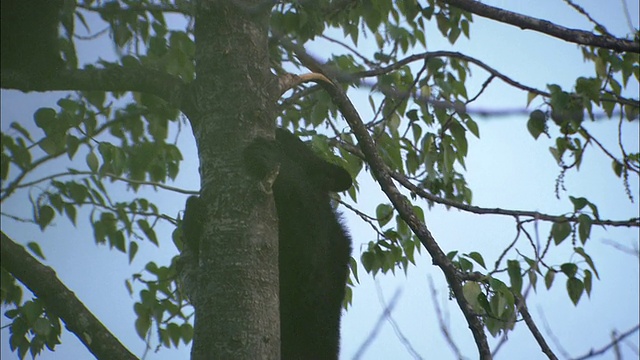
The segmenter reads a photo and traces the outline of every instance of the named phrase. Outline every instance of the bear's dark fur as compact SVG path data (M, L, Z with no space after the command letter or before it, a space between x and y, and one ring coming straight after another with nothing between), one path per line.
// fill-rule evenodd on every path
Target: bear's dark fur
M283 360L314 359L323 360L339 358L340 321L351 252L351 241L331 203L329 191L345 191L352 185L352 179L347 171L320 158L294 135L283 129L277 129L275 142L259 138L245 150L245 161L249 173L257 179L263 179L279 165L279 171L273 186L273 190L279 223L279 261L281 340L281 355Z
M60 54L58 33L60 22L60 13L65 0L1 0L1 7L0 31L1 35L1 70L12 70L24 72L34 76L48 76L58 69L62 67L62 60Z

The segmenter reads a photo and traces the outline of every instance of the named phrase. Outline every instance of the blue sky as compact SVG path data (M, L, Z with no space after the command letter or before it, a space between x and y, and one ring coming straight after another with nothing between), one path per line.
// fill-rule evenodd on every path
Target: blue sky
M553 192L559 170L548 150L553 140L532 138L526 128L527 117L513 116L494 119L479 118L481 139L470 139L466 178L472 189L474 205L562 214L573 210L567 196L584 196L598 205L601 217L620 220L638 216L638 179L631 177L631 187L636 203L629 203L621 182L610 170L610 160L594 149L588 152L579 173L571 172L566 175L566 190L558 200ZM638 258L622 252L610 245L610 241L630 247L638 247L638 229L604 228L595 227L585 250L594 257L601 279L595 282L591 298L583 297L576 308L571 304L560 276L551 290L545 290L541 283L528 300L531 313L557 354L563 356L553 337L573 358L606 344L613 330L624 331L639 323ZM167 263L176 251L169 238L172 228L164 225L157 233L165 236L160 249L150 245L143 247L131 266L124 255L95 245L85 215L79 214L79 226L75 229L64 219L57 218L53 227L42 233L35 227L2 219L2 231L20 242L39 241L47 257L46 263L54 268L61 279L134 353L141 356L145 347L133 329L133 300L124 289L124 279L141 270L150 258L160 264ZM455 359L440 331L433 302L437 302L447 317L451 334L462 354L471 360L477 357L473 339L455 303L448 300L448 291L442 275L424 251L406 276L401 272L372 278L359 268L360 284L355 288L353 305L343 318L341 359L351 359L374 326L383 309L380 293L387 302L397 290L400 294L392 315L399 329L421 358ZM435 28L427 33L428 50L454 50L476 57L519 82L541 89L551 82L570 89L577 76L592 76L593 64L583 62L578 46L544 35L476 17L471 27L471 41L460 40L454 47L443 41ZM427 225L444 250L479 251L491 265L501 250L515 238L515 222L510 218L487 215L479 216L437 206L428 211L425 202L417 201L425 210ZM545 0L536 2L483 1L489 4L554 22L570 28L591 29L591 24L560 0ZM26 94L2 90L2 130L6 131L11 121L18 121L32 130L32 111L41 106L54 106L60 94ZM384 322L371 346L361 359L413 359L389 322ZM621 36L629 32L620 1L592 1L578 2L613 34ZM490 109L525 108L527 95L494 81L475 106ZM178 141L185 158L175 186L195 190L199 187L197 155L190 130L183 127ZM542 359L536 342L521 323L495 358L502 359ZM55 353L43 352L41 359L91 359L91 355L71 333L65 333ZM386 201L378 186L364 173L358 180L361 185L358 208L372 215L377 204ZM354 241L354 256L376 236L368 226L347 210L342 209ZM175 215L183 208L185 196L148 190L142 194L154 198L166 214ZM608 120L585 124L607 146L617 149L616 123ZM26 215L30 213L26 191L3 203L3 211ZM638 121L625 124L624 144L632 151L638 151ZM368 89L349 93L365 121L371 116L367 99ZM569 242L551 250L550 261L562 262L574 260ZM188 358L188 348L148 353L147 359ZM81 59L109 58L110 53L87 43L81 50ZM475 89L487 78L482 70L471 67ZM2 332L2 359L16 358L8 350L6 328ZM326 54L332 46L319 42L308 48L311 53ZM628 2L634 26L638 27L638 2ZM551 225L539 223L540 241L545 241ZM637 81L626 94L638 98ZM41 168L42 174L54 170L57 164ZM438 295L432 298L429 281L433 283ZM527 251L526 243L521 239L517 248ZM638 348L638 337L636 333L632 338L633 347ZM623 345L624 353L633 358L634 353ZM115 191L123 191L125 186L115 185Z

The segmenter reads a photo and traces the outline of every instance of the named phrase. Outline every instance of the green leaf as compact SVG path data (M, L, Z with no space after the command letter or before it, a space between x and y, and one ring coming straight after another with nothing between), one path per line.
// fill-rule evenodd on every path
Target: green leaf
M595 218L599 220L600 219L598 209L596 205L594 204L589 202L588 205L592 212Z
M462 271L467 272L473 271L473 263L464 258L459 258L459 265Z
M80 140L76 137L72 135L67 135L66 140L66 144L67 154L69 158L69 159L73 159L73 157L77 151L80 143Z
M61 213L63 209L64 203L60 194L58 193L48 194L49 203L60 213Z
M616 176L621 177L623 169L623 165L619 162L617 160L613 160L612 165L613 170L616 175Z
M580 210L586 206L589 202L586 198L582 197L577 198L572 196L569 196L569 198L573 204L574 206L574 211L576 212Z
M49 335L51 331L51 325L48 319L41 317L39 317L34 323L32 328L37 335L45 337Z
M27 301L23 306L23 312L26 318L29 323L33 323L40 317L43 312L43 309L38 300Z
M527 127L532 136L536 139L540 136L540 134L544 133L546 129L546 115L540 110L534 110L530 115L527 125Z
M167 331L173 345L177 347L179 343L181 336L181 330L180 326L175 323L169 323L167 326Z
M110 234L109 235L110 245L113 246L120 251L124 253L126 253L125 244L125 240L124 235L122 231L117 231Z
M589 237L593 220L588 216L589 215L584 214L580 214L578 217L578 234L583 245Z
M151 273L156 274L158 271L158 267L156 263L154 262L150 262L145 266L145 270L146 270Z
M51 108L39 108L34 114L35 123L38 127L42 129L47 133L55 126L56 116L56 111Z
M32 138L30 137L30 133L23 127L18 123L16 122L12 122L10 126L10 128L12 128L16 130L23 136L30 141L33 142Z
M521 273L521 269L519 261L513 260L507 260L507 269L513 291L517 293L521 293L523 281Z
M563 241L570 235L571 231L571 226L568 221L564 220L560 220L559 222L554 222L551 230L551 234L553 238L556 245L559 245Z
M157 237L154 230L152 229L146 220L142 219L141 219L137 221L137 223L140 228L150 241L157 246L159 245Z
M583 257L589 266L593 271L598 279L599 279L599 275L597 269L596 271L595 265L591 257L586 253L582 247L577 247L573 249L575 250L574 251Z
M59 147L55 140L51 137L46 137L40 141L38 145L43 151L49 155L55 155L58 151Z
M582 281L574 277L567 279L567 288L568 294L571 300L574 304L576 306L584 290L584 285Z
M90 170L94 173L98 171L98 166L100 165L98 162L98 158L94 152L93 151L89 153L88 152L86 160Z
M534 290L535 291L537 291L537 284L538 276L536 272L531 270L527 272L528 274L530 283Z
M585 288L586 291L588 296L590 297L591 292L592 288L592 272L587 269L585 269L584 272L584 276L583 280Z
M54 209L47 205L42 205L38 210L38 216L36 220L36 221L42 231L43 229L51 222L55 215Z
M184 343L187 344L193 339L193 332L194 334L193 328L190 324L185 322L181 326L182 334L182 338Z
M46 259L38 243L34 242L29 242L28 244L27 242L27 247L37 256L41 259L43 260L47 260Z
M479 129L477 123L471 119L469 119L466 121L466 125L469 130L476 138L480 138L479 133Z
M65 203L64 206L64 210L67 216L74 226L76 226L76 208L73 204Z
M89 103L99 109L101 109L103 106L106 99L106 92L102 91L85 91L82 93Z
M131 283L132 282L127 279L126 281L125 279L125 287L127 290L129 294L129 295L133 295L133 288Z
M138 245L136 242L132 241L130 243L128 255L129 257L129 264L131 264L138 250Z
M425 222L424 212L422 208L419 206L413 206L413 210L415 215L420 221ZM408 225L407 226L408 228Z
M388 223L392 218L394 210L394 209L391 205L387 204L379 204L376 209L376 217L378 221L380 227L382 227Z
M373 273L374 275L377 271L377 265L374 269L374 264L376 264L376 261L375 254L369 251L367 251L362 253L361 258L361 262L363 266L368 273Z
M72 200L77 204L82 204L89 194L87 188L84 186L74 182L69 182L68 185L69 195Z
M452 121L449 128L453 137L453 143L457 149L457 153L461 154L462 157L466 156L468 152L468 142L466 138L466 129L460 125L457 121Z
M485 263L483 258L481 254L477 252L472 252L468 254L468 258L469 257L479 264L482 268L486 269Z
M478 283L469 281L464 284L462 289L464 297L474 310L479 311L482 307L477 296L481 294L481 289Z
M573 263L565 263L560 266L562 272L567 275L567 277L571 278L575 277L576 274L578 269L577 265Z
M349 263L351 272L353 275L357 283L359 283L359 281L357 269L357 263L355 259L356 258L350 257L350 261Z
M4 153L1 154L0 167L0 178L5 181L8 177L9 171L9 167L11 160L9 156Z
M150 328L151 324L151 322L150 317L146 316L140 316L135 320L135 325L136 331L140 338L144 340L146 339L146 335Z

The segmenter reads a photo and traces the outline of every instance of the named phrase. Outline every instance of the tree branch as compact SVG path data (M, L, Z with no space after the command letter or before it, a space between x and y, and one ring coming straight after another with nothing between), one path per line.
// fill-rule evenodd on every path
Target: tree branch
M25 92L36 91L40 92L49 91L85 91L144 92L158 96L178 108L191 108L186 100L190 98L188 85L179 78L166 73L142 67L129 66L127 68L115 65L111 65L105 69L90 68L81 70L65 70L50 78L42 79L34 79L16 71L3 71L1 77L1 88L19 90Z
M554 222L559 222L563 221L576 222L578 221L577 217L565 217L557 215L546 214L535 211L516 210L496 208L485 208L461 203L451 200L442 198L429 193L423 189L413 184L404 176L396 172L392 172L391 176L406 188L413 192L419 196L431 201L456 208L465 211L477 214L484 214L503 215L517 217L525 217ZM632 218L628 220L609 220L593 219L593 225L599 225L621 227L640 227L640 218Z
M12 241L5 233L1 232L1 244L0 248L2 267L10 273L21 282L39 298L45 302L47 308L64 321L68 329L75 334L97 359L138 359L113 335L57 277L53 269L42 264L32 256L21 246Z
M549 359L554 360L558 359L549 346L537 327L530 314L526 305L525 299L519 294L514 294L516 300L517 306L527 326L540 346L543 353L546 354Z
M439 57L459 59L476 65L502 81L516 88L547 98L552 97L549 92L534 88L520 83L504 74L480 60L459 52L447 51L434 51L411 55L400 60L386 67L370 70L357 72L351 75L339 75L338 78L341 81L350 81L361 78L382 75L401 68L409 63L417 61L423 61ZM615 99L604 98L600 97L599 101L615 102L638 107L638 100L625 98L617 95ZM529 114L525 109L524 114Z
M592 349L586 354L582 356L576 358L573 360L583 360L601 355L619 343L627 337L640 330L640 324L630 329L623 333L613 339L613 341L602 348L597 350Z
M467 212L484 215L498 215L509 216L517 218L521 217L539 220L554 222L568 221L569 222L578 222L577 216L565 217L561 215L557 215L547 214L536 211L519 210L496 208L490 208L471 205L444 198L431 194L424 189L412 183L405 175L389 170L385 167L393 179L409 190L413 193L429 201L458 209ZM594 225L610 226L617 227L640 227L640 218L631 218L627 220L592 219ZM341 141L340 146L356 156L364 160L364 156L360 150L355 146Z
M629 52L640 53L640 43L634 41L607 36L599 36L587 31L567 28L542 19L535 18L483 4L479 1L471 0L440 0L450 5L477 15L515 26L536 31L570 42L582 45L592 46L609 49L619 52Z

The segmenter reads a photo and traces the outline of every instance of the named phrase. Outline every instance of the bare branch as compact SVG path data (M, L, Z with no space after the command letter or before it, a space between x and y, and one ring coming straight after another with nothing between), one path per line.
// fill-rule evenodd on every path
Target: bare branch
M609 33L605 26L602 24L598 22L587 13L585 9L580 6L576 4L571 0L564 0L567 4L573 8L578 12L584 16L591 22L601 31L606 35L611 37L615 37L610 33Z
M579 357L573 359L575 360L582 360L598 356L603 354L613 347L619 343L625 338L637 332L640 328L640 324L639 324L619 335L614 337L613 341L602 348L597 350L592 349L586 354Z
M625 20L626 18L627 25L631 33L635 32L636 30L633 25L630 14L628 6L626 0L621 0L622 5L624 10Z
M633 244L629 246L624 245L612 240L607 239L603 239L602 242L616 249L621 252L635 257L640 259L640 251L639 244Z
M21 282L39 298L43 300L49 310L65 322L67 329L74 333L97 359L137 359L90 311L57 277L53 269L42 264L32 256L21 246L12 241L5 233L1 232L0 248L2 267L10 273Z
M510 216L517 217L527 217L535 219L556 222L566 221L573 222L579 221L576 217L567 217L555 215L544 214L536 211L514 210L495 208L486 208L460 203L452 200L446 199L433 195L411 183L405 176L393 171L390 175L405 187L423 198L445 205L457 208L461 210L477 214L489 214ZM610 226L631 227L640 227L640 218L632 218L628 220L608 220L594 219L593 224Z
M428 278L431 296L437 317L441 332L444 336L445 340L451 349L457 359L462 359L464 358L459 348L455 342L449 328L449 322L444 320L443 312L438 303L437 292L434 285L433 280L430 275ZM447 313L447 320L448 318L448 311Z
M418 359L423 360L422 356L415 350L410 342L402 332L400 328L392 316L391 311L385 311L384 315L387 320L392 327L397 337L414 359ZM388 308L388 305L387 305L379 283L375 282L378 298L384 309ZM397 292L398 296L400 293L400 289Z
M495 20L504 23L516 26L522 29L530 29L536 31L570 42L582 45L592 46L609 49L620 52L629 52L640 53L640 44L639 42L607 36L599 36L587 31L567 28L548 21L520 14L484 4L479 1L471 0L441 0L445 3L480 16Z
M546 354L549 359L554 360L558 359L546 342L546 341L540 332L532 318L529 312L525 301L522 296L518 294L514 294L517 304L517 306L527 326L540 346L543 353Z
M382 325L388 314L390 314L397 303L400 294L400 290L396 290L388 305L384 309L384 311L380 315L376 323L373 327L371 331L365 340L361 345L352 359L356 360L362 358L366 350L373 341L377 335Z

